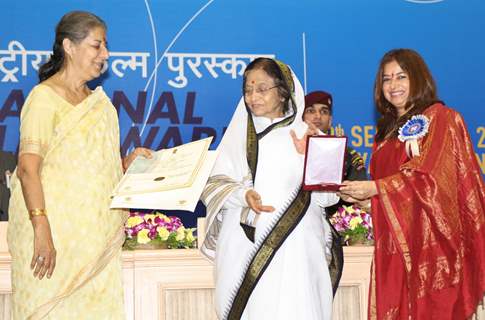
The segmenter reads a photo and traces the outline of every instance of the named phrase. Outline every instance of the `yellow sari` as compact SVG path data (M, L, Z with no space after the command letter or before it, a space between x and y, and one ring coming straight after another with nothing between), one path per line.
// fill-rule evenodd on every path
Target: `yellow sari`
M19 154L32 153L42 157L41 180L54 243L57 253L57 264L51 279L39 280L33 277L30 267L33 251L33 231L23 197L20 183L14 173L12 184L12 196L9 209L8 242L12 257L13 319L124 319L124 313L121 262L121 246L124 240L124 223L126 216L122 211L109 209L110 194L121 177L122 173L119 149L119 130L116 110L100 86L81 103L75 106L71 105L46 85L40 84L32 90L24 105L21 115Z

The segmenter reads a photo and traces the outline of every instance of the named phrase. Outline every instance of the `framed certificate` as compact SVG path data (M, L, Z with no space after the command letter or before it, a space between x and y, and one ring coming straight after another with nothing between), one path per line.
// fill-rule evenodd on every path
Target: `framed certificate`
M307 139L307 145L305 155L305 160L303 179L303 190L314 190L337 191L341 185L344 173L344 166L347 137L343 136L317 135L319 136L309 136Z
M164 149L153 153L152 158L137 157L130 166L112 194L111 208L161 209L166 210L179 210L194 211L201 194L217 157L217 151L208 151L212 137L210 137L168 149Z

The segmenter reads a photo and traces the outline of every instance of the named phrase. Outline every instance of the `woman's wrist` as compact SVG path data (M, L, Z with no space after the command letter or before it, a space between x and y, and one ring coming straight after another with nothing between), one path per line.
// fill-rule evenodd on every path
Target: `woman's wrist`
M31 219L38 216L47 216L47 212L46 209L38 208L34 208L36 209L32 209L28 210L29 216L30 220Z
M370 199L368 199L360 201L357 203L360 208L366 211L370 210L371 208L371 203Z
M247 189L242 189L243 195L244 193L243 199L244 205L245 207L249 207L249 200L248 202L249 197L251 194L251 192L254 192L254 189L250 188L245 188Z
M125 158L124 156L121 160L122 168L123 172L126 172L127 168L126 166L127 156Z
M378 194L376 182L375 180L371 180L369 181L371 184L371 189L369 199Z
M49 227L49 223L48 219L46 215L38 215L40 216L36 216L32 217L31 221L34 231L38 229L42 229L46 227L46 226Z

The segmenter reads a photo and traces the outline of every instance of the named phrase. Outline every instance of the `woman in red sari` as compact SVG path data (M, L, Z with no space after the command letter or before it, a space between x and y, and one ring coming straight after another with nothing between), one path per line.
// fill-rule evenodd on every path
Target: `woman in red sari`
M485 187L468 132L461 115L438 100L434 81L423 59L414 51L407 49L398 49L385 53L376 76L374 95L377 108L381 115L378 124L370 167L372 181L345 181L340 191L342 197L348 201L359 202L363 205L371 201L376 242L369 302L369 319L437 319L441 320L484 319L483 301L485 290Z

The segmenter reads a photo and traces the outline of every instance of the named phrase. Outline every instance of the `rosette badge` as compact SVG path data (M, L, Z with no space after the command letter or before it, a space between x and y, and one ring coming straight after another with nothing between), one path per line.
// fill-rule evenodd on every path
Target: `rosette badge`
M430 121L426 116L422 115L413 115L403 126L399 128L398 134L398 139L406 144L406 151L409 157L420 156L419 146L416 140L423 138L428 132L429 125Z

